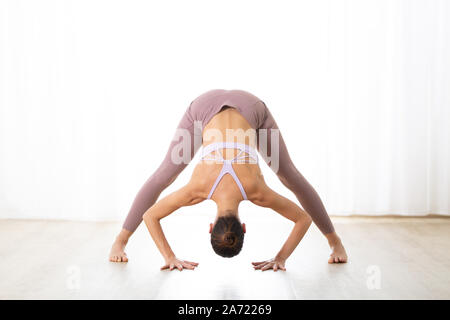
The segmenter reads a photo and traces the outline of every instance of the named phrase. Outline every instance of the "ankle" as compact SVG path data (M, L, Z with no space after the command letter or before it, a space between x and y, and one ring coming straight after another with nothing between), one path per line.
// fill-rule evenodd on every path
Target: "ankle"
M128 241L128 240L132 234L133 233L125 229L122 229L118 235L116 237L116 242L121 244L126 245Z
M118 243L125 245L126 245L128 241L128 237L123 236L123 235L120 234L116 236L115 242Z
M118 236L117 236L115 240L116 245L117 244L126 245L128 241L127 239L122 238Z
M330 246L331 247L342 244L341 241L341 240L338 235L334 232L333 233L327 234L325 235L327 239Z

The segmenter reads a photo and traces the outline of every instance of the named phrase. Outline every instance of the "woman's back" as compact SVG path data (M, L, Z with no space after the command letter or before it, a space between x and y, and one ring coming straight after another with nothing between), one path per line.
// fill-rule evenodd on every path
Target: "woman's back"
M233 142L249 146L256 151L256 132L247 121L236 109L227 106L214 116L204 128L202 135L203 139L203 147L216 143L225 142ZM258 183L262 181L262 175L259 167L257 163L248 159L245 161L231 164L248 198L251 198ZM192 177L192 181L199 184L206 194L209 193L221 171L224 164L213 160L202 160L197 164ZM226 201L228 204L232 198L237 202L244 200L238 185L234 179L230 174L225 174L218 184L211 197L216 202ZM225 160L229 160L234 158L239 155L240 150L236 149L220 149L219 151Z
M243 116L233 107L224 106L221 111L214 116L204 128L203 133L203 147L211 143L229 141L234 142L238 142L249 145L253 148L256 148L256 130L254 130Z

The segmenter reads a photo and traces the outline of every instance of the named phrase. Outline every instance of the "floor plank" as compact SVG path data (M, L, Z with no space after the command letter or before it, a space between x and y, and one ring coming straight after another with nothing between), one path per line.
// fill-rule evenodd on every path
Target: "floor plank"
M129 263L110 263L107 258L111 242L120 227L119 223L108 223L49 221L0 220L0 299L450 299L450 218L334 218L335 225L343 240L350 257L349 263L341 265L327 265L328 249L324 236L313 226L287 263L287 272L254 271L249 262L273 257L286 238L292 226L289 222L273 216L256 219L252 214L245 217L248 229L242 253L233 259L224 259L214 254L209 243L208 217L188 216L168 217L163 226L170 243L180 258L201 262L197 270L178 272L158 271L163 262L144 225L140 227L130 242L128 249Z

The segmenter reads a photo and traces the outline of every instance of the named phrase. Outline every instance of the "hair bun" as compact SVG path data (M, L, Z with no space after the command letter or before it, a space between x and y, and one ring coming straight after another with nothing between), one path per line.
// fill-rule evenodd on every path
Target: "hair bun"
M226 232L224 235L224 242L229 246L233 246L235 244L236 240L236 235L232 232Z

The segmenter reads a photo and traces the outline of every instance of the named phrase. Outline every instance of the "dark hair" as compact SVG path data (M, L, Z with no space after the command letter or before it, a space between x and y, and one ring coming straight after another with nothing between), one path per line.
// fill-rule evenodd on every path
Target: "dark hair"
M244 235L244 231L240 221L234 216L226 216L218 218L211 233L211 243L214 251L220 256L229 258L234 256L238 254L241 250L243 245Z

